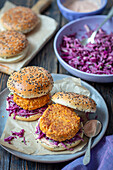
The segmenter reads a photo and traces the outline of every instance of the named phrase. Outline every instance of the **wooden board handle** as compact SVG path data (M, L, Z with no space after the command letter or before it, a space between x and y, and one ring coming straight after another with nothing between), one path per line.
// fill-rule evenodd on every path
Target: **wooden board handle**
M52 0L38 0L38 1L32 8L32 9L36 14L40 14L41 13L48 7L49 7L50 3L51 5Z
M0 64L0 72L5 73L9 75L15 71L7 66Z

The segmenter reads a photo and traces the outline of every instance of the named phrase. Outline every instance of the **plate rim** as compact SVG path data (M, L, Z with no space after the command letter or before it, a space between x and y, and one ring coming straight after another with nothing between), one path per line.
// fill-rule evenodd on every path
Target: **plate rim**
M79 157L80 156L84 154L86 149L85 149L82 151L78 151L77 153L71 154L67 154L49 155L51 158L53 156L57 156L57 157L61 155L63 156L65 155L69 156L67 155L72 155L72 157L61 160L52 161L48 158L44 160L41 160L41 158L37 159L37 158L34 159L30 157L45 157L43 156L47 157L48 155L32 155L25 154L21 152L13 150L4 146L0 144L0 146L8 152L22 159L35 162L46 163L58 163L72 160ZM88 86L94 90L92 91L96 91L102 99L104 101L106 109L107 109L107 115L106 128L105 126L104 131L99 139L93 143L91 148L92 148L101 140L105 133L108 125L109 120L109 116L108 109L106 103L104 99L98 91L92 86L86 82L82 80L81 81L81 85L82 83L87 86ZM65 78L66 77L75 77L73 76L68 75L64 74L61 74L51 73L52 77L56 76L61 77L61 79ZM0 93L0 97L3 92L4 94L4 91L5 91L9 88L6 88L2 91ZM26 157L27 156L29 157Z

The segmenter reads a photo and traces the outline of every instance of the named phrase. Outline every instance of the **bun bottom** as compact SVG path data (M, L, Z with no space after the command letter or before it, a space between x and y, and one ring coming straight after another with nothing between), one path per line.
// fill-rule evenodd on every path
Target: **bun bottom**
M25 121L27 122L34 121L38 119L42 116L40 113L37 113L37 114L26 117L23 117L18 115L14 116L16 115L13 113L11 114L11 118L13 118L13 120L15 116L15 121L16 120ZM8 108L8 102L6 100L6 108Z
M0 62L5 63L15 63L25 58L27 54L29 48L29 44L21 53L15 56L5 58L5 55L4 57L0 57Z
M26 121L27 122L34 121L40 118L42 115L41 116L39 112L39 115L38 113L35 115L33 115L26 118L26 117L19 116L17 115L15 116L15 120ZM14 118L14 114L12 112L11 117Z
M43 137L44 138L38 139L37 140L44 148L49 150L52 151L59 151L68 150L61 144L63 143L58 143L60 144L56 145L52 143L50 142L52 141L50 141ZM79 140L78 140L74 142L73 142L70 144L68 144L64 142L64 146L65 144L67 148L70 149L78 145L81 141L81 139ZM79 135L82 139L83 138L83 133L82 131Z

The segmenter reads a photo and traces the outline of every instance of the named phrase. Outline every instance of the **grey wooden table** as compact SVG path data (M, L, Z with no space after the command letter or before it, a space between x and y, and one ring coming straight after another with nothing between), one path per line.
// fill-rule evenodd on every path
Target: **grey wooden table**
M44 169L43 170L49 169L50 170L59 170L71 161L67 162L66 162L54 164L50 164L34 162L24 160L17 157L11 154L6 151L1 147L0 148L0 170L16 170L36 170L36 169L40 170ZM65 74L69 75L69 74L59 63L56 57L53 48L53 46L54 36L43 48L35 57L29 64L29 66L35 65L37 66L41 66L48 70L52 73L56 73ZM108 107L110 120L109 118L109 124L106 132L105 135L109 135L113 134L113 83L103 84L87 82L90 84L96 89L99 91L99 92L103 97L104 98L107 105ZM56 0L53 0L51 5L44 13L44 15L46 15L50 16L55 19L58 23L58 29L59 29L67 22L61 14L58 9L56 2ZM0 90L1 92L6 86L7 80L9 76L3 73L0 73ZM103 13L103 14L107 14L107 13L112 5L113 4L113 0L109 0L106 8ZM0 3L0 8L2 7L5 1L6 0L1 0Z

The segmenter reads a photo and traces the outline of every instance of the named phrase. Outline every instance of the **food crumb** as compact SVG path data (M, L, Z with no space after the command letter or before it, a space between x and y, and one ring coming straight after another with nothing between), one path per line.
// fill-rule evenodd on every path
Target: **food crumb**
M1 117L4 118L4 116Z

